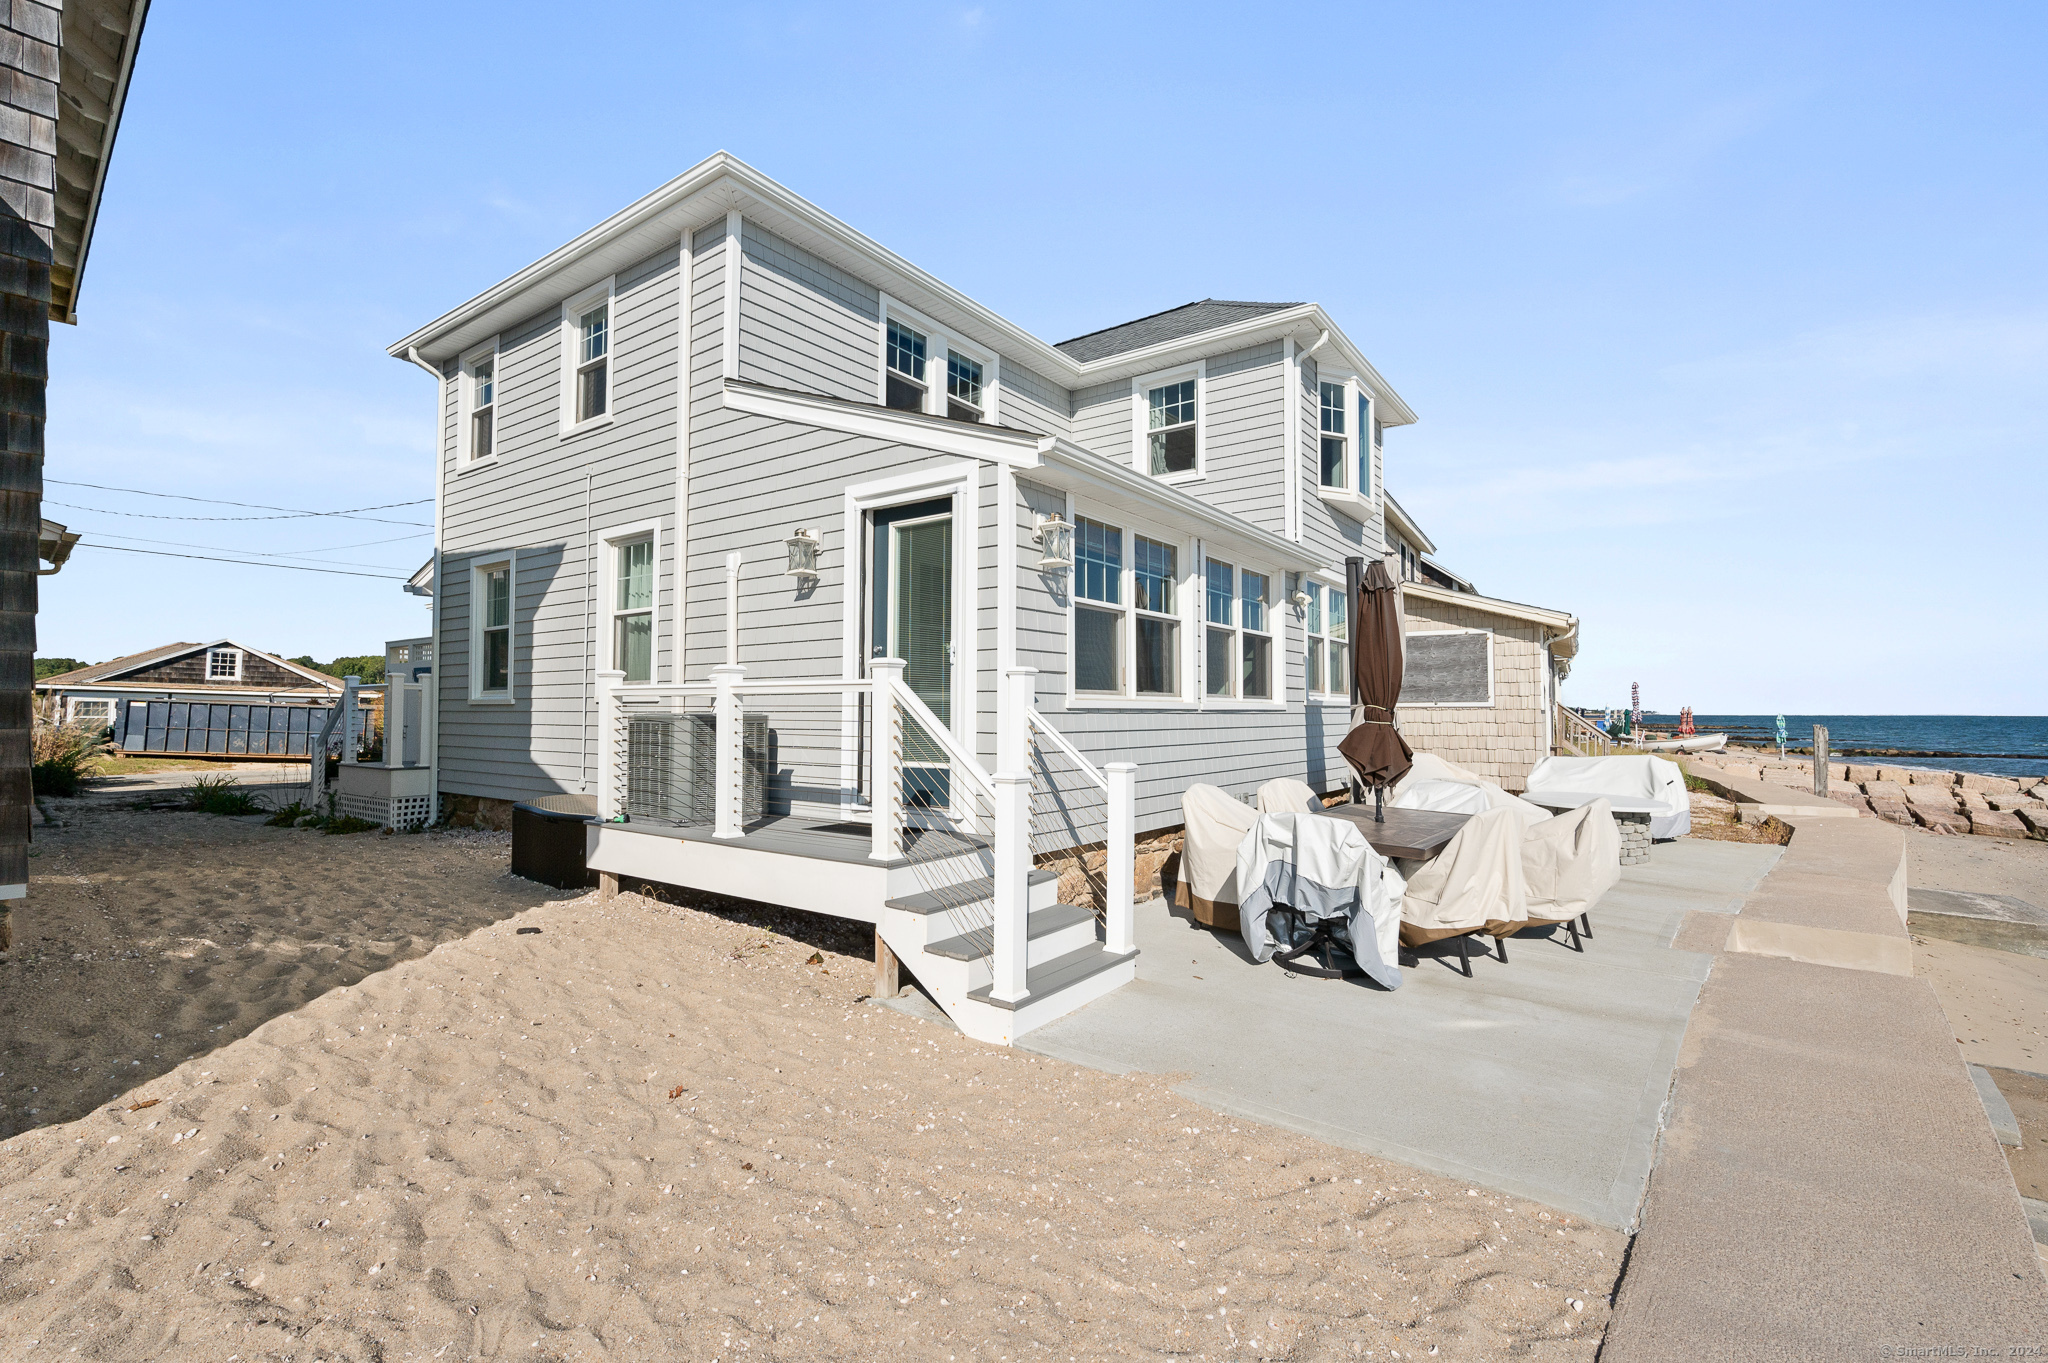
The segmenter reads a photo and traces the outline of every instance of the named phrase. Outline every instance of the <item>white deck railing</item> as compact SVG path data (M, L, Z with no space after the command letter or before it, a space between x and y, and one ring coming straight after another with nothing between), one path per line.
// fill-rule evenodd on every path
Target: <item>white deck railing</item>
M710 828L715 839L741 839L750 818L784 813L869 822L875 861L908 861L926 891L960 898L960 909L987 902L993 996L1010 1003L1027 997L1029 874L1034 862L1034 770L1047 787L1034 739L1060 753L1075 782L1098 788L1106 803L1107 883L1106 935L1110 951L1133 950L1132 892L1135 767L1125 762L1098 769L1035 710L1035 669L1011 669L1001 680L994 770L986 768L903 680L903 661L878 658L865 679L754 679L736 662L713 667L710 682L627 686L620 672L598 672L599 815L606 823L651 816ZM648 726L636 750L633 720L662 717L668 724ZM969 891L986 874L990 888Z

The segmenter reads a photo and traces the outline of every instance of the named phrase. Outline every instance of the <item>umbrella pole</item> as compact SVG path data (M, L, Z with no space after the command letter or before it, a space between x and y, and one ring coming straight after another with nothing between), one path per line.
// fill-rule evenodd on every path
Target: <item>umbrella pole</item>
M1384 817L1383 808L1384 784L1374 786L1375 798L1375 822L1384 823Z

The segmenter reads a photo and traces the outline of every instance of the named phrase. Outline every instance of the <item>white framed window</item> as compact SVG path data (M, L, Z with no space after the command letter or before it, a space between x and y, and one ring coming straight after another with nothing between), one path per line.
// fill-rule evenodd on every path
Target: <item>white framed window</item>
M1205 367L1199 362L1191 367L1135 378L1132 382L1132 462L1134 469L1169 482L1202 477L1204 467Z
M230 681L239 681L242 677L243 654L241 650L230 648L208 649L206 664L206 678L209 682Z
M493 459L496 454L497 421L496 417L498 341L494 339L464 356L458 372L460 429L458 433L459 463L470 464Z
M1237 566L1212 556L1205 561L1204 626L1205 695L1210 699L1275 700L1273 621L1272 616L1273 576Z
M1400 702L1401 706L1460 707L1491 707L1494 701L1493 633L1483 629L1452 629L1406 633L1404 644L1404 673Z
M998 424L1000 359L993 353L883 294L881 310L878 399L888 408L983 424Z
M653 682L656 629L656 537L650 532L606 541L610 556L608 593L611 648L610 667L623 673L626 684Z
M1343 589L1310 580L1303 584L1308 601L1304 614L1307 659L1305 671L1306 690L1309 694L1349 699L1351 683L1348 638L1348 609Z
M1352 486L1351 477L1350 441L1347 432L1347 384L1324 381L1320 383L1320 485L1326 488L1347 489Z
M1361 390L1357 398L1358 430L1362 436L1369 431L1372 437L1369 442L1361 438L1358 442L1357 469L1357 489L1363 498L1370 500L1375 496L1374 456L1380 448L1381 426L1372 413L1373 402L1369 393Z
M106 699L71 698L68 703L68 717L71 722L77 724L110 725L112 721L112 700Z
M508 702L512 699L514 679L514 568L510 561L477 566L473 569L471 613L473 624L470 692L472 700Z
M611 422L613 418L615 319L614 279L610 279L564 304L562 324L562 433L566 435Z
M1074 585L1071 688L1077 700L1116 699L1156 703L1186 701L1185 679L1191 666L1187 657L1182 604L1183 569L1189 547L1159 536L1078 513L1074 519Z

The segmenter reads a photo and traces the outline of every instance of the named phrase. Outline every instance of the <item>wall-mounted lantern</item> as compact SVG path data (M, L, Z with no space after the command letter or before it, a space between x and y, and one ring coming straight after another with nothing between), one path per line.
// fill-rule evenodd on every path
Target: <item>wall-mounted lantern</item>
M1311 596L1306 590L1305 575L1298 572L1290 572L1287 576L1290 602L1298 609L1305 612L1311 603Z
M1035 539L1041 546L1041 557L1037 566L1040 572L1063 573L1072 569L1074 564L1073 541L1073 526L1062 519L1058 513L1038 517Z
M800 588L815 585L819 579L818 560L821 544L813 530L798 526L786 543L788 564L786 575L797 579Z

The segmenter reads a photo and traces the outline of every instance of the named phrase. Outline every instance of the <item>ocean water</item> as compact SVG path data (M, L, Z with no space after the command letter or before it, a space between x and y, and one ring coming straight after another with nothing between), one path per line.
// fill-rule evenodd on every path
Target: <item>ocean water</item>
M2048 717L1984 716L1819 715L1786 715L1787 753L1810 754L1814 724L1828 727L1831 751L1847 760L2011 776L2048 774ZM1776 715L1695 715L1694 726L1701 733L1729 732L1732 742L1774 746ZM1676 729L1677 716L1644 714L1646 728ZM1846 751L1851 749L1941 754L1937 756L1861 756Z

